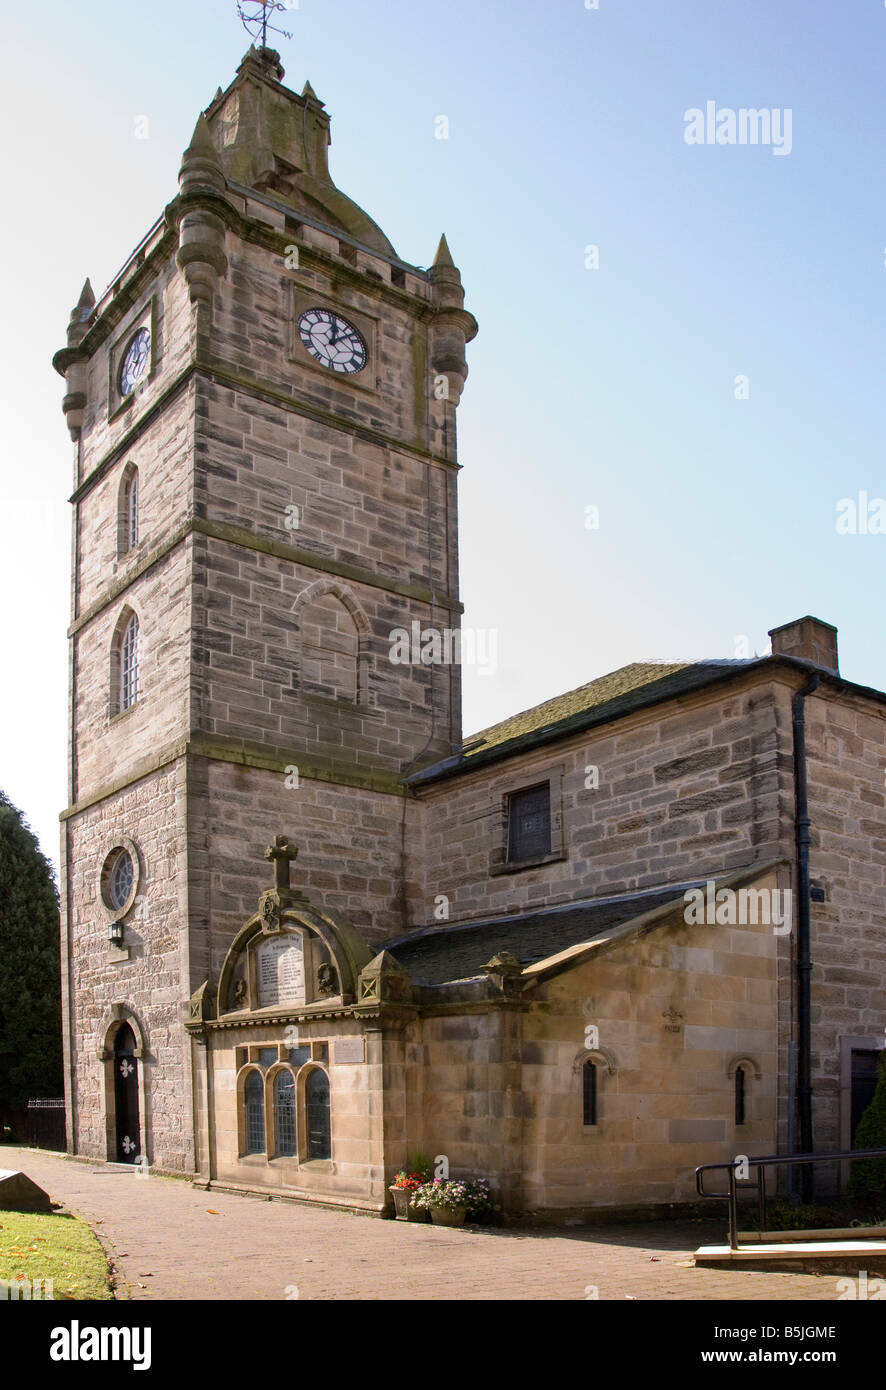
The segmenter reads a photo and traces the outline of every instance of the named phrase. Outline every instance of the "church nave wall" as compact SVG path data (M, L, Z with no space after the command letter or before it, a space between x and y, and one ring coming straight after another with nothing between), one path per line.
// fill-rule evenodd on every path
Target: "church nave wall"
M427 819L425 860L419 869L423 900L411 925L434 925L435 898L445 894L451 923L490 913L513 913L587 897L615 894L703 877L792 853L792 785L784 754L790 731L789 692L773 682L656 707L551 746L523 753L419 792ZM551 817L561 816L562 856L535 867L502 868L507 794L551 779Z

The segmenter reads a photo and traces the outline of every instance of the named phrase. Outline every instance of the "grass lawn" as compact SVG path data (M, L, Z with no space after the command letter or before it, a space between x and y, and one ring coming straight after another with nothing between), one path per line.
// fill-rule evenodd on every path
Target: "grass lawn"
M0 1209L0 1292L0 1300L20 1296L8 1290L9 1285L23 1284L26 1298L32 1285L34 1296L39 1297L40 1281L52 1281L52 1297L56 1300L105 1300L113 1297L105 1254L93 1232L84 1221L68 1215L23 1213Z

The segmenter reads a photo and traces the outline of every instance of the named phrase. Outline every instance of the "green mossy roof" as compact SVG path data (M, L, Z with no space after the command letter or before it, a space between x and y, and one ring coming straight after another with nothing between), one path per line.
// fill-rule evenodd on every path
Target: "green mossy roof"
M656 684L694 665L686 662L670 663L647 662L631 664L510 717L465 740L465 756L469 758L476 753L558 724L575 716L600 707L644 687Z

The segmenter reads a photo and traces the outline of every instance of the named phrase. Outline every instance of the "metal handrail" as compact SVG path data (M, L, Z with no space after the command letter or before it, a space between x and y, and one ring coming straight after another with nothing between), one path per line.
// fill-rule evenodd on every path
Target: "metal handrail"
M886 1158L886 1147L866 1150L851 1150L820 1154L801 1154L762 1156L757 1158L741 1157L728 1162L703 1164L696 1168L696 1187L698 1195L703 1198L724 1199L729 1202L729 1237L730 1249L737 1250L737 1204L738 1186L735 1174L738 1167L757 1168L757 1182L743 1181L743 1191L756 1191L758 1195L758 1206L760 1231L765 1231L766 1215L766 1200L765 1177L761 1170L765 1167L783 1165L788 1167L821 1162L850 1160L862 1158ZM715 1170L728 1172L728 1192L709 1192L704 1189L704 1173Z

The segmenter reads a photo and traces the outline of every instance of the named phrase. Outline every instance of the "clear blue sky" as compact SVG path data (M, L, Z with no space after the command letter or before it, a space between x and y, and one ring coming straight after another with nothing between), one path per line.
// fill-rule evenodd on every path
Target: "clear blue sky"
M309 79L332 115L334 179L379 222L404 258L426 266L444 229L482 331L469 350L471 374L460 411L462 584L467 626L498 630L498 673L466 672L465 732L636 659L734 656L736 637L765 652L768 628L810 612L838 625L844 675L886 687L882 616L886 536L836 534L836 502L850 495L884 496L886 8L874 0L750 0L731 5L702 0L600 0L596 11L579 0L377 0L303 0L280 21L294 36L278 43L291 87ZM0 785L27 814L48 855L57 858L57 813L65 804L70 448L60 408L64 384L49 367L86 274L99 293L175 192L179 159L200 110L229 82L248 43L231 0L155 0L141 7L52 0L5 14L3 282L3 573ZM687 146L683 112L706 104L792 110L792 153L778 157L766 146ZM600 507L600 530L585 529L585 507ZM585 269L586 245L599 245L600 269ZM435 140L436 116L449 116L450 139ZM737 375L749 377L749 400L734 399ZM149 138L134 138L145 115Z

